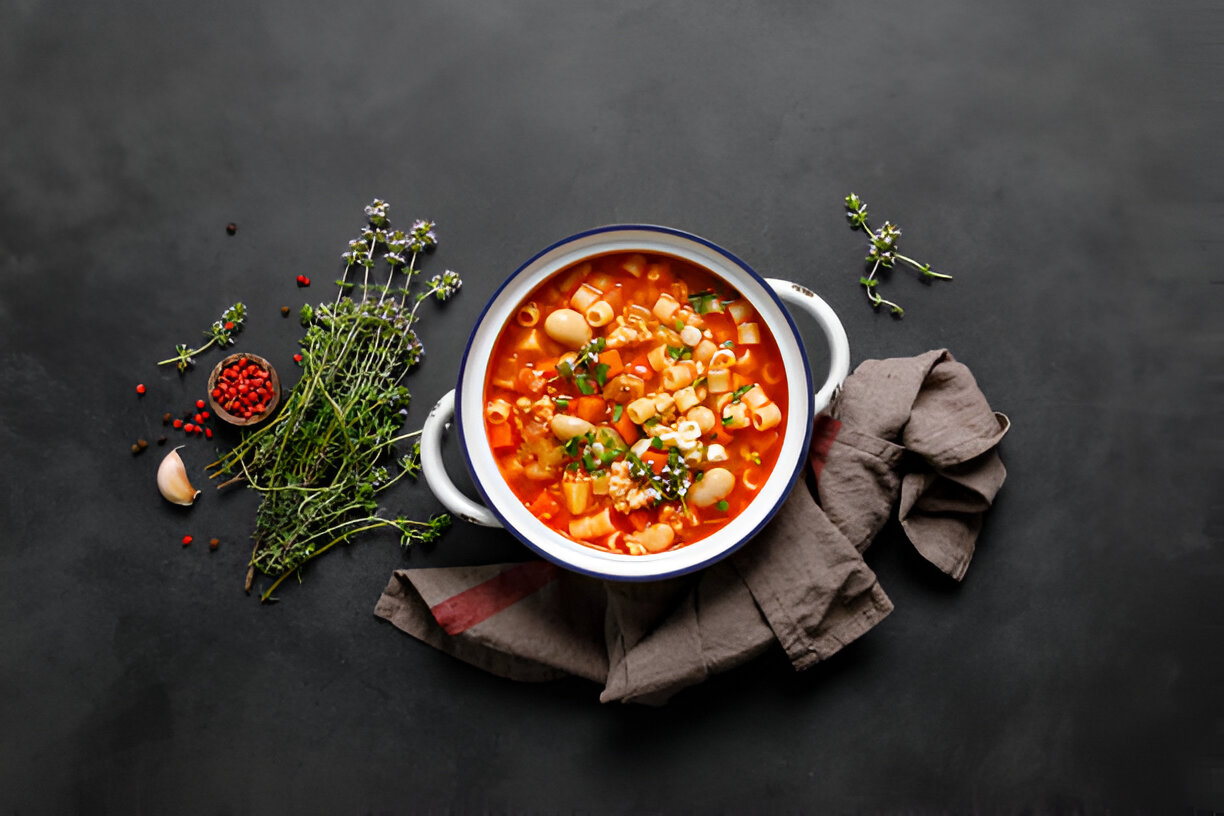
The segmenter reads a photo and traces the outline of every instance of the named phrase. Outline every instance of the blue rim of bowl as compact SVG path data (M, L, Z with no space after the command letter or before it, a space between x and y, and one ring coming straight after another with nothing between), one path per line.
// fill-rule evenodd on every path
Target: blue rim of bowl
M462 415L464 374L473 343L487 313L505 288L515 281L524 270L542 256L562 246L590 236L613 232L642 231L662 233L689 240L704 246L725 257L755 279L779 307L797 344L803 364L809 403L814 392L809 358L798 328L789 312L769 283L750 266L729 251L697 235L669 227L645 224L615 224L585 230L557 241L541 250L521 264L497 289L489 298L475 322L460 362L455 402L457 407L454 416L464 463L483 504L491 511L505 529L537 555L567 570L599 579L621 582L647 582L668 579L696 572L728 557L756 537L774 517L796 487L808 459L815 416L811 409L805 426L801 454L789 478L790 489L783 493L756 526L732 545L704 560L669 572L646 575L619 575L582 568L560 560L536 545L527 535L510 524L487 493L468 453Z

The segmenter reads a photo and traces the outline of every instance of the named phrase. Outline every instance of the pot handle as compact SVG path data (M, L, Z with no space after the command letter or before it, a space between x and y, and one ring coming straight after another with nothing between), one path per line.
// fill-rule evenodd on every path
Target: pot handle
M821 298L808 288L789 281L771 278L766 281L784 302L800 308L814 318L823 331L830 348L830 369L827 379L814 395L814 413L819 413L825 409L849 372L850 361L848 339L842 324L831 307Z
M446 471L441 452L442 438L447 425L451 422L455 413L455 391L451 390L439 400L426 419L422 430L420 455L422 471L429 487L437 499L453 514L472 523L489 527L502 527L501 523L488 508L470 499L456 487Z

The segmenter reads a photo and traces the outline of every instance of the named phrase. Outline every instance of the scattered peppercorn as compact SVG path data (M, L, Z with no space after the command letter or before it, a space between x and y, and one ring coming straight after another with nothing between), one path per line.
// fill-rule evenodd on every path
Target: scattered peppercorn
M210 550L216 550L220 543L218 538L215 537L210 539L209 546Z
M213 434L211 428L205 428L204 430L204 434L206 438L211 439Z
M188 433L193 433L195 429L195 425L191 423L185 423L183 426L183 430Z
M131 452L133 455L137 455L141 453L144 449L138 444L134 442L131 446Z
M202 409L206 407L206 402L202 399L198 399L196 402L196 409Z
M136 385L136 392L141 395L145 394L147 389L145 385L143 383Z
M231 222L226 225L226 230L227 234L232 235L236 234L237 228L237 224Z
M296 279L297 283L299 287L308 287L310 284L310 279L304 275L299 274Z
M189 545L193 542L193 537L190 535L185 535L182 539L182 545L185 547Z
M175 419L172 424L175 429L179 429L184 427L184 422L180 419Z
M165 435L161 435L156 439L156 444L160 446L165 444L167 442L167 438Z
M172 414L170 412L166 412L163 416L162 421L163 425L169 424L172 418Z
M298 353L293 355L294 362L301 363L302 359L302 354Z
M281 312L283 317L288 317L291 311L290 306L281 306Z

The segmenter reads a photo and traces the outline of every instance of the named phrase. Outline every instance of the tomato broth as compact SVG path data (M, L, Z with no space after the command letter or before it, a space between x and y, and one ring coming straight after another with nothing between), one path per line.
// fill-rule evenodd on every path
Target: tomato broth
M645 555L691 544L721 529L755 497L776 463L787 421L787 384L777 343L750 303L722 280L687 260L661 254L613 253L578 263L552 276L523 299L498 337L484 384L484 419L487 438L504 479L524 506L551 529L581 544L615 553Z

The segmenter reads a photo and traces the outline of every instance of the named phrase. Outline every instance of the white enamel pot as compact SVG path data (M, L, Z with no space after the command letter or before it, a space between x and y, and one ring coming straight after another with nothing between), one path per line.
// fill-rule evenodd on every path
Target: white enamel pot
M850 370L848 340L842 324L827 303L805 287L787 281L763 278L731 253L699 237L670 228L641 225L615 225L584 231L550 246L523 264L495 293L476 323L462 359L457 388L440 399L425 422L421 439L421 463L428 485L445 507L458 518L483 526L504 527L539 555L567 569L608 580L645 581L681 575L711 565L745 544L770 521L802 475L816 413L824 409ZM777 463L759 493L741 513L714 534L687 546L651 555L621 555L585 547L557 533L532 515L502 478L484 431L484 387L487 370L499 334L528 292L559 271L592 257L619 252L657 253L689 261L723 279L751 302L779 345L788 386L788 416ZM803 342L786 307L790 306L809 314L821 328L829 347L830 369L819 386L815 388ZM441 452L444 433L454 419L463 455L483 504L472 500L455 487L445 468Z

